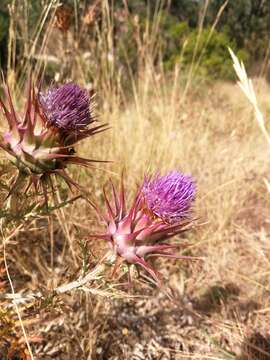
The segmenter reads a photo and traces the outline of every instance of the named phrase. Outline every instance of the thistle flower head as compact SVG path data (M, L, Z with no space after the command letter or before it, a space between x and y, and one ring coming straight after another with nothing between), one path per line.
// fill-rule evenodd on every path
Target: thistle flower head
M86 166L98 160L84 159L74 155L75 152L73 146L82 139L103 131L106 129L106 125L98 125L94 127L85 128L89 123L94 121L90 115L89 104L89 98L85 90L80 89L76 84L67 84L56 90L50 90L46 95L42 95L42 100L36 94L29 80L29 84L26 102L25 111L22 115L16 111L7 85L4 86L6 101L0 100L0 108L8 124L9 130L0 135L0 147L5 151L8 158L19 170L19 172L29 176L35 187L38 181L46 178L53 173L62 177L68 184L77 185L69 177L65 171L66 166L71 163Z
M86 128L93 120L90 108L90 104L91 100L88 91L79 87L77 84L70 82L58 87L52 87L46 92L40 94L39 98L41 106L50 124L54 125L54 126L64 130L77 130Z
M108 241L111 247L117 255L116 269L122 261L143 267L152 277L157 283L161 283L159 274L146 260L152 256L157 256L181 259L189 259L192 257L186 256L181 256L172 251L184 246L185 244L161 242L187 230L191 223L191 220L181 221L188 213L191 203L194 199L195 193L195 188L193 179L176 172L172 172L164 177L155 176L157 177L153 180L146 179L142 187L139 189L131 206L127 209L125 197L125 191L122 178L119 194L116 190L115 187L111 182L113 198L112 202L109 201L106 191L104 189L104 195L107 212L105 214L96 207L95 208L106 224L106 229L105 233L90 236ZM162 211L158 217L153 215L153 204L158 205L157 201L153 201L158 199L159 205L158 210ZM163 200L163 208L161 205Z
M148 177L145 179L142 190L145 199L146 205L152 212L153 214L167 222L173 224L178 222L185 218L189 215L192 204L195 198L196 189L194 180L191 176L183 174L177 171L172 171L163 176L157 175L152 179Z

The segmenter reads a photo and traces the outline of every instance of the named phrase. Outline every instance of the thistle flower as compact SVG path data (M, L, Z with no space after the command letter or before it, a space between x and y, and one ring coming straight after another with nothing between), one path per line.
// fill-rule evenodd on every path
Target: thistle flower
M193 257L176 255L178 254L173 251L184 246L186 244L161 242L170 238L188 229L191 223L190 214L190 208L195 197L195 186L193 178L182 174L178 172L171 172L163 177L157 176L152 180L148 177L138 191L131 207L127 210L125 196L125 191L122 178L120 190L118 193L111 181L113 201L109 201L104 188L104 195L107 212L105 215L96 207L95 208L106 224L106 233L89 236L109 241L108 242L117 256L114 273L122 262L138 265L144 268L159 285L160 283L160 275L147 261L148 257L155 256L166 257L180 259L194 259Z
M156 175L152 181L151 178L146 178L142 190L148 208L158 217L169 223L176 223L187 217L190 212L192 203L195 198L196 189L194 181L192 177L181 173L177 171L173 171L164 176Z
M58 87L54 87L50 89L45 93L41 93L39 98L41 106L49 122L53 125L63 130L74 130L83 129L93 121L91 112L90 111L90 102L91 100L86 89L82 89L76 84L71 82Z
M0 98L0 106L9 126L9 130L0 135L0 147L5 150L9 160L19 169L19 174L14 184L14 188L18 189L19 183L23 177L29 176L29 188L33 183L36 188L40 181L44 191L44 182L52 174L60 175L68 184L76 185L68 175L65 170L66 166L71 163L87 166L96 160L85 159L74 155L75 152L73 146L80 140L105 130L106 125L100 125L89 128L88 125L92 124L94 121L89 108L90 99L85 90L80 89L76 84L67 84L55 90L50 90L46 93L38 97L35 92L29 80L29 85L25 110L22 116L16 112L12 100L9 89L6 84L4 88L7 101L4 103Z

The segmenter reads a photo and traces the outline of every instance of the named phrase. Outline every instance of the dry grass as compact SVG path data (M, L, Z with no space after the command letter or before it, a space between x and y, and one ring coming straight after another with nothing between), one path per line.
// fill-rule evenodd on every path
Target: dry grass
M167 92L162 92L162 84L151 83L151 93L138 91L136 104L130 103L119 112L117 108L115 113L103 114L105 120L109 119L113 126L112 133L97 140L96 156L105 157L108 150L119 163L111 168L119 173L123 163L127 169L129 189L134 192L136 184L147 169L164 171L173 168L193 173L198 182L199 194L197 202L197 213L207 224L189 236L193 253L205 256L205 260L202 264L181 269L180 264L168 265L168 281L179 296L178 304L163 305L163 301L149 300L150 308L154 307L159 314L152 325L140 335L140 328L137 333L131 325L130 335L125 342L132 342L125 354L123 343L116 340L124 358L136 350L134 335L144 349L143 354L149 352L148 357L156 358L148 348L148 340L144 341L144 337L151 338L148 332L152 331L158 340L161 336L161 345L158 341L156 353L168 352L171 357L190 358L186 355L174 354L173 347L178 345L184 349L183 353L197 354L195 358L200 359L207 354L219 359L238 358L241 352L244 359L249 340L256 332L267 338L269 319L269 288L267 279L269 275L269 198L263 181L268 175L269 167L268 146L256 125L252 113L239 89L234 84L219 84L203 89L198 89L188 95L187 102L179 106L182 91L180 87L174 89L167 87ZM183 300L187 299L189 306L196 312L191 314L191 324L179 325L186 307L181 304ZM162 349L165 343L158 321L164 321L168 330L167 337L172 337L171 351ZM134 304L135 310L136 319L140 319L140 312ZM264 92L261 99L265 102L268 93ZM262 80L260 84L270 90ZM236 103L230 99L239 99ZM105 180L102 174L100 182ZM114 326L119 327L113 319Z
M105 250L105 245L91 243L85 248L83 241L86 235L98 226L95 215L87 203L81 199L48 216L28 221L9 238L6 247L9 270L16 291L49 294L46 300L19 306L32 350L36 359L207 359L270 359L270 303L269 299L270 251L269 194L266 187L270 165L269 148L254 119L253 112L239 88L233 83L193 84L188 91L181 83L181 72L177 69L173 75L167 75L153 67L148 58L141 67L139 75L130 79L130 94L126 96L121 84L113 85L112 96L109 91L98 91L99 121L111 124L111 130L85 142L78 150L87 157L114 160L112 164L99 166L99 169L82 170L72 169L73 177L91 192L91 199L102 205L101 188L111 177L118 182L123 167L130 198L134 195L137 185L147 171L177 169L192 173L197 180L198 190L196 213L204 225L187 234L191 254L205 257L203 261L194 263L182 263L178 261L158 261L165 278L166 289L171 289L172 298L145 283L136 282L134 291L140 298L124 298L125 285L118 290L112 286L123 279L101 279L101 292L76 291L57 298L49 297L51 289L75 279L83 273L82 269L93 267ZM263 114L269 113L270 91L268 84L262 79L256 79L255 88ZM22 335L18 323L12 331ZM87 81L81 76L77 77L80 82Z

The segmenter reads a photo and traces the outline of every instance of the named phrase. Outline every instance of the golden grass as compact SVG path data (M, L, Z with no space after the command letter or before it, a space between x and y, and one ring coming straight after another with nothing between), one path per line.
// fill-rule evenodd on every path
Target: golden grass
M209 355L222 354L222 345L218 345L223 333L228 342L228 351L234 359L244 339L255 331L267 332L267 323L269 323L269 295L270 288L268 284L270 247L269 242L269 234L270 226L268 218L270 201L264 181L268 176L269 167L268 146L254 120L252 112L236 85L220 83L209 87L192 90L184 103L181 103L182 87L178 86L173 87L163 79L158 82L147 79L146 73L143 84L139 84L134 97L120 108L112 106L108 112L104 111L100 116L100 120L112 124L112 129L107 133L86 142L81 149L85 155L103 159L108 158L116 160L113 164L104 168L111 172L107 174L102 171L94 171L87 187L93 189L93 197L100 201L100 185L106 183L109 176L119 178L122 168L126 169L126 183L131 197L135 194L136 187L147 171L159 171L164 172L170 169L179 169L193 174L197 180L198 192L196 214L205 225L189 235L192 253L206 258L201 264L192 266L186 275L178 262L171 264L166 272L168 283L182 295L197 299L203 299L205 295L217 286L226 288L232 284L237 290L237 294L222 295L218 309L213 311L207 332L216 336L218 340L209 342L207 349ZM268 111L269 86L262 80L257 82L257 89L261 85L265 91L260 93L260 99ZM76 217L86 226L89 217L78 206L74 205ZM202 313L210 311L214 295L209 295L208 302L203 308ZM198 359L204 354L203 340L196 348ZM247 316L253 316L254 322L241 319L242 311ZM252 310L242 310L254 302L260 305ZM88 183L85 174L78 174L81 183ZM202 336L203 330L198 326L198 333Z
M268 145L254 119L253 112L236 84L220 82L210 85L194 82L187 88L180 82L184 76L178 68L174 74L165 74L154 66L149 48L145 45L143 53L148 55L142 58L138 77L131 74L128 95L118 79L116 64L109 68L107 60L100 64L103 71L97 90L98 115L101 122L109 122L111 130L85 141L78 150L86 157L114 161L107 165L97 165L98 169L72 169L72 176L90 192L91 199L102 206L102 187L111 177L117 182L125 168L125 182L131 199L146 172L164 171L176 169L193 174L197 181L198 191L195 213L202 225L187 235L191 254L205 257L202 262L184 264L178 261L158 261L164 275L166 287L172 289L173 301L161 291L136 282L135 290L143 299L106 300L110 297L116 298L116 280L102 279L106 294L77 292L33 306L20 306L25 324L29 316L36 316L36 323L27 329L27 336L40 334L44 341L32 347L34 356L44 358L71 359L75 357L89 359L140 359L138 352L146 359L156 358L201 359L266 359L270 356L267 344L269 340L270 306L269 298L270 250L269 196L267 189L270 162ZM81 199L47 217L26 222L7 242L7 260L15 290L48 293L53 289L77 278L95 264L107 246L94 243L84 248L84 237L99 226L93 210ZM254 82L261 111L266 114L270 111L270 86L261 78ZM73 71L73 79L89 85L83 71L83 53L77 50ZM110 33L107 39L100 33L101 53L112 47ZM145 38L155 47L155 24ZM108 15L107 2L103 2L102 10ZM147 323L149 315L153 320L152 326ZM107 15L107 27L112 26Z

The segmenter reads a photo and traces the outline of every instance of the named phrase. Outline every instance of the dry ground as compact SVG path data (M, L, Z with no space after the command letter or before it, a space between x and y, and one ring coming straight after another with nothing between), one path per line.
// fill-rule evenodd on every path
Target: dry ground
M133 100L118 102L114 99L108 99L99 115L100 120L112 124L111 130L85 142L79 151L90 157L115 160L113 164L99 166L100 169L73 171L73 176L90 191L92 198L102 204L101 188L111 176L115 181L119 180L121 169L125 166L127 191L131 198L146 171L177 169L193 174L197 181L198 194L195 212L201 225L186 235L191 245L189 253L205 257L203 261L189 263L167 260L158 261L157 265L165 277L163 291L148 284L137 281L133 290L137 298L104 297L82 292L77 292L43 303L26 306L23 313L28 337L33 340L32 347L36 359L239 359L270 359L270 302L269 298L270 252L270 198L265 182L269 177L270 163L269 148L259 130L247 102L234 84L218 83L209 86L202 83L195 84L185 98L178 79L169 87L164 79L150 75L143 78L134 89ZM83 199L78 201L55 213L50 220L46 217L30 222L13 237L7 247L8 263L15 291L46 291L79 275L83 262L92 266L103 251L100 245L92 242L86 250L80 241L98 225L93 212ZM261 106L267 120L270 112L270 87L261 79L256 84ZM102 279L102 287L109 287L107 280ZM15 334L22 336L19 324Z

